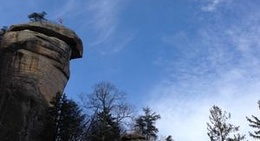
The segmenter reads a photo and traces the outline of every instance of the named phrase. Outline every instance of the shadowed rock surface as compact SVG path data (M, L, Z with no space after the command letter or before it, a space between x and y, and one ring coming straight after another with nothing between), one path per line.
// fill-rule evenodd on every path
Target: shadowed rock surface
M69 63L70 59L78 58L82 57L82 43L78 36L75 33L64 26L47 22L30 22L30 23L15 25L11 26L8 30L2 37L0 41L0 91L0 141L41 141L40 135L42 130L43 130L45 113L51 99L55 96L57 92L63 92L65 86L70 76L69 67Z

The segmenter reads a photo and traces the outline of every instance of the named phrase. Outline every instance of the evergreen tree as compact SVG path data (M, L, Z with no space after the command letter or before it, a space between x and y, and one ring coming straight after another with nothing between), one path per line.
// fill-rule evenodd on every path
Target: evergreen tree
M73 101L72 100L68 100L64 94L62 101L62 105L61 109L59 123L60 121L59 128L59 136L61 141L76 141L80 140L82 136L84 131L84 127L85 123L84 124L85 116L86 115L83 115L81 110L77 104Z
M47 114L46 118L45 129L42 133L42 137L44 140L55 141L58 133L58 129L60 122L59 123L60 116L60 112L62 105L62 95L61 93L57 93L55 97L54 96L50 103L50 106L47 111L46 116Z
M100 112L102 113L96 113L95 116L92 117L92 121L89 127L89 128L86 139L92 141L119 141L121 136L120 135L121 130L119 125L111 115L111 114L104 112Z
M251 119L247 117L246 117L249 123L250 123L249 126L256 129L258 131L250 132L249 131L249 135L252 137L256 139L260 139L260 119L253 115L252 114L252 118ZM260 110L260 101L258 101L258 106Z
M0 35L1 35L7 32L8 28L7 26L3 26L0 30Z
M0 42L1 42L3 37L6 32L7 32L8 28L7 26L3 26L0 30Z
M227 123L227 120L231 118L231 114L226 112L226 111L223 112L218 106L214 106L210 109L210 113L209 120L210 118L210 123L207 123L208 135L211 141L241 141L245 139L245 135L240 136L242 135L239 134L233 136L235 137L230 137L230 134L239 130L239 126L235 126L229 123Z
M149 107L146 108L143 108L144 114L144 115L139 116L136 120L135 126L138 133L139 132L143 135L144 135L147 140L149 140L156 139L157 137L158 128L156 128L155 124L157 120L161 118L159 114L156 114L154 111L153 113Z
M47 140L54 141L78 141L82 140L85 127L85 116L86 115L82 114L81 110L77 104L74 101L67 99L66 95L58 93L53 99L51 102L51 107L49 107L47 115L46 129L44 133L46 135L42 136Z
M29 15L28 14L28 18L33 22L35 22L48 21L44 18L46 17L44 16L48 14L44 11L40 13L34 12Z

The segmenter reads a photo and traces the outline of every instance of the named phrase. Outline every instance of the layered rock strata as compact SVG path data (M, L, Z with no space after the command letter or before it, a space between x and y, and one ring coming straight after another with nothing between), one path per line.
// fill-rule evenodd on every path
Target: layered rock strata
M82 43L79 37L75 33L64 26L47 22L30 22L30 23L15 25L11 26L2 37L0 43L0 114L0 141L36 141L41 140L39 137L44 125L44 115L50 101L58 92L62 92L70 76L69 67L69 63L70 59L78 58L82 57Z

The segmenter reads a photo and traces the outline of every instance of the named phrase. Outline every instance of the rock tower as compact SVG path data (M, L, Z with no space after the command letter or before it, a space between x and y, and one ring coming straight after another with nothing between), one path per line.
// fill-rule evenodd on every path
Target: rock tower
M0 141L40 141L39 135L40 135L44 125L44 116L50 101L58 92L62 92L70 76L69 67L69 60L82 57L82 42L78 36L71 30L61 25L43 21L45 22L33 22L11 26L1 38L0 43Z

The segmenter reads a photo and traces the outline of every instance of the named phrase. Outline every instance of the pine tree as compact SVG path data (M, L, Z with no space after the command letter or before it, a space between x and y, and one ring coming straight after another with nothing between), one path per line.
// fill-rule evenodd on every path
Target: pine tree
M89 129L87 135L87 140L96 141L119 141L121 136L120 135L121 130L120 127L119 123L117 123L113 117L109 113L105 112L100 112L102 113L96 113L95 116L92 117L92 121L90 125L89 124Z
M144 114L144 115L139 116L136 120L135 127L137 128L137 132L139 132L143 135L144 135L147 140L149 140L156 139L157 137L157 132L159 131L158 128L156 128L155 124L157 120L161 118L159 114L156 114L154 111L153 113L149 107L146 108L143 108Z
M58 93L53 99L50 103L51 105L48 110L47 117L46 126L46 130L42 133L44 133L43 137L47 140L54 141L77 141L82 140L85 127L85 116L86 115L82 114L81 110L77 104L73 101L72 100L68 100L65 94Z
M231 118L231 114L226 112L225 110L224 112L217 106L213 106L210 110L210 117L209 115L210 122L208 123L207 124L208 133L207 133L211 141L241 141L245 139L245 135L240 136L242 135L239 134L233 136L235 137L230 137L230 134L239 130L239 126L235 126L229 123L227 123L227 120Z
M249 135L254 138L257 139L259 139L260 141L260 119L253 115L252 114L252 118L251 119L247 117L246 117L249 123L250 123L249 126L256 129L258 131L250 132L249 131ZM258 101L258 106L260 110L260 101Z
M59 132L60 140L63 141L78 141L82 136L84 131L84 127L85 123L84 124L85 116L86 115L83 115L81 110L77 104L73 101L66 98L66 95L64 95L62 99L62 105L60 114L59 125Z

